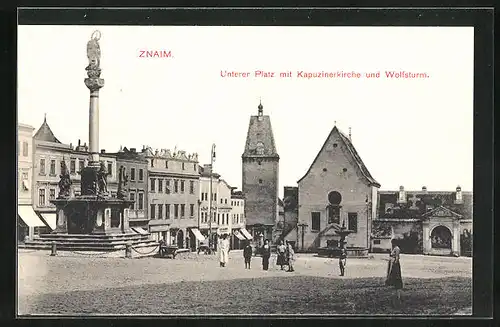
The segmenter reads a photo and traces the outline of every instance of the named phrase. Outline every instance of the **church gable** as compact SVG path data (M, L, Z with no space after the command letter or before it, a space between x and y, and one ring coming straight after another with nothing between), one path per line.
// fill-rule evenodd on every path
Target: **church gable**
M436 218L447 218L458 219L462 218L462 216L456 213L445 207L441 206L439 206L428 212L423 215L424 220L425 219Z
M299 183L314 170L319 172L321 171L326 172L325 170L327 165L331 166L336 157L343 156L349 163L351 167L337 167L342 170L334 173L340 174L354 170L368 185L373 186L380 187L380 185L371 175L365 166L357 152L348 138L339 131L336 126L335 126L330 133L322 147L306 173L298 182Z

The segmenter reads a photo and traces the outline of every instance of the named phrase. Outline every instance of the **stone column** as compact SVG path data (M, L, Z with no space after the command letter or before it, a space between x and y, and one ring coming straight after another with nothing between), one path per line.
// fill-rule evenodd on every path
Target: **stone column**
M452 237L452 254L458 256L460 255L460 226L457 220L453 222Z
M423 253L425 254L429 254L430 252L429 240L430 240L429 230L429 226L428 222L424 222L422 226L423 232Z
M91 161L89 162L89 166L99 169L99 89L104 86L104 79L100 78L101 71L100 66L100 47L98 42L100 38L100 31L95 31L92 35L90 40L87 45L87 54L89 61L89 65L86 67L88 78L85 79L85 84L90 91L89 118L89 150L91 154Z

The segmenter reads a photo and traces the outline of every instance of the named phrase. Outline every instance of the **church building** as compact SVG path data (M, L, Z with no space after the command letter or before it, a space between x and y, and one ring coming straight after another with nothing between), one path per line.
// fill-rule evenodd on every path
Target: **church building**
M370 233L372 220L376 215L378 189L380 185L370 174L353 145L350 136L346 136L335 125L305 175L298 182L298 230L297 249L305 251L314 251L319 248L329 246L334 247L338 246L340 238L336 232L343 226L352 231L347 237L347 247L356 250L362 255L368 252L370 245Z
M273 238L273 229L278 219L278 193L279 183L278 179L279 167L279 159L274 139L270 118L268 115L264 115L262 103L258 105L258 115L249 117L250 119L244 152L242 156L242 191L245 196L245 209L246 225L255 240L269 239Z

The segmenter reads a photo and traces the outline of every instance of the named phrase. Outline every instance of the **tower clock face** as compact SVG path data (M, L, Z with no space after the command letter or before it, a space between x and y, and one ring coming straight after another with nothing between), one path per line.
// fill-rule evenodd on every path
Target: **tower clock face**
M338 205L341 203L342 197L340 193L336 191L331 191L328 195L328 200L331 205Z

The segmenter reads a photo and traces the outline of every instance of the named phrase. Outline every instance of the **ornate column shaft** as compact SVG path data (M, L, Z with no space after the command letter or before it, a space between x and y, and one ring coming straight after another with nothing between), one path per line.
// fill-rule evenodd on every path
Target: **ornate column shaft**
M100 47L98 42L101 36L99 31L95 31L92 35L90 40L87 44L87 53L89 64L86 68L87 72L88 78L85 78L85 84L90 91L89 116L89 148L91 155L91 159L89 163L89 166L99 169L99 91L104 85L104 79L100 78L101 71L100 66Z

